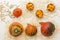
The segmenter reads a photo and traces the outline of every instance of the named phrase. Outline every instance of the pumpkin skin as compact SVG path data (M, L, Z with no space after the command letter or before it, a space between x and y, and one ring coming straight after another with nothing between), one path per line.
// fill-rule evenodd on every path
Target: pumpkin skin
M36 26L29 24L28 24L25 30L25 33L29 36L33 36L37 33L37 29Z
M49 22L40 22L41 26L41 33L45 36L51 36L55 30L55 25L53 23Z

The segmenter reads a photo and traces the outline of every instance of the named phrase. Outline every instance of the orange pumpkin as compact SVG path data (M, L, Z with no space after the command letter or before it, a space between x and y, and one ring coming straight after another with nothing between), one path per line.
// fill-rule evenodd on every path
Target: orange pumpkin
M16 17L18 17L22 15L22 10L19 8L17 8L13 10L13 15Z
M29 24L28 24L25 30L25 32L28 36L32 36L36 34L37 32L37 30L36 26Z
M23 30L24 30L22 25L18 22L12 22L14 23L10 24L9 28L9 32L12 36L16 37L20 35L21 33L22 35Z

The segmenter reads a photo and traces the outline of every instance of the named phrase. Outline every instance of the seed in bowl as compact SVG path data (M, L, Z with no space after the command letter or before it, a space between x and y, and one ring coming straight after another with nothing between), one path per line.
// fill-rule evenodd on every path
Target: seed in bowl
M52 35L55 30L55 25L53 23L49 22L40 22L41 26L41 32L44 36L48 36L47 37Z
M36 15L38 18L42 18L43 16L43 11L42 10L38 10L36 11Z
M47 5L47 10L51 12L55 10L55 5L51 3Z
M28 24L25 30L25 33L29 36L33 36L37 33L37 29L36 26L29 24Z
M31 11L32 10L34 9L34 4L30 2L26 5L26 8Z
M22 15L22 9L18 8L15 8L13 11L13 15L16 17L18 17Z
M12 36L16 37L20 35L21 33L22 35L23 30L23 26L18 22L13 22L9 27L9 32Z

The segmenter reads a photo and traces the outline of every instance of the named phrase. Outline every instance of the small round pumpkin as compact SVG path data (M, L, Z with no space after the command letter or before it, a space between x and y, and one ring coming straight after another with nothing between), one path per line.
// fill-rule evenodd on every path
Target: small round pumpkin
M36 26L29 24L28 24L25 30L25 33L29 36L33 36L37 33L37 29Z
M16 17L18 17L22 15L22 9L18 8L15 8L13 11L13 15Z
M31 11L32 10L34 9L34 4L30 2L26 5L26 8Z
M22 25L18 22L12 22L14 23L10 24L9 28L9 32L12 36L16 37L22 34L23 30L24 30Z
M42 10L38 10L36 11L36 15L38 18L42 18L43 16L43 11Z
M51 3L47 5L47 10L51 12L55 10L55 5Z
M55 25L53 23L49 22L40 22L41 26L41 33L45 36L51 36L55 30Z

